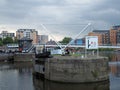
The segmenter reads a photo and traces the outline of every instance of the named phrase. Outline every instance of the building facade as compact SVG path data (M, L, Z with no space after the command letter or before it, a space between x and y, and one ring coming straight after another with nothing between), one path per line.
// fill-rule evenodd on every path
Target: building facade
M115 25L117 26L112 26L112 28L110 30L110 39L111 45L120 45L120 25Z
M109 30L93 30L93 32L91 32L87 35L92 36L98 36L98 41L99 45L120 45L120 26L114 26Z
M110 44L113 45L117 45L117 40L116 36L117 34L117 30L115 29L111 29L110 32Z
M114 27L113 25L111 29L116 30L120 29L120 25L115 25Z
M71 41L71 45L85 45L85 39L83 38L81 39L75 39L72 43Z
M120 29L118 29L116 33L116 39L117 45L120 45Z
M103 43L102 38L102 34L97 33L93 32L88 33L88 36L98 36L98 45L102 45L102 41Z
M34 29L18 29L16 32L16 38L19 40L25 37L33 40L32 43L33 44L37 44L38 42L38 40L37 35L38 37L38 32Z
M48 35L38 35L38 43L41 44L46 44L48 41Z
M14 40L15 38L15 33L10 33L7 31L2 31L0 35L0 38L5 39L3 38L10 37Z
M57 45L57 43L51 39L51 40L46 43L46 45Z
M88 33L88 36L98 36L98 41L99 45L120 45L120 25L115 25L117 26L112 26L110 30L93 30L92 32Z
M110 34L109 30L93 30L94 33L101 34L102 36L102 45L109 45L110 43Z

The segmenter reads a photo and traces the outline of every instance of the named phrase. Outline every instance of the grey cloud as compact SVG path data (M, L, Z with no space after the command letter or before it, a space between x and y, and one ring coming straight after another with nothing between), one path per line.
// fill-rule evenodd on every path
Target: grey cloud
M118 0L104 0L103 3L102 3L96 6L99 6L96 8L101 9L102 9L102 10L111 8L117 10L119 10L120 9L119 5L120 1Z
M64 0L56 1L58 0L16 0L18 1L14 0L5 0L4 4L3 2L2 4L3 4L0 9L0 13L1 13L0 17L9 18L10 18L8 21L8 18L6 22L9 22L10 19L14 20L16 22L24 22L25 20L29 20L28 18L30 17L32 21L32 17L33 18L33 19L37 17L35 17L33 17L37 15L34 14L39 14L40 17L41 17L42 14L40 13L43 11L38 11L37 13L35 12L36 10L35 11L36 7L48 6L46 7L51 6L58 6L56 7L61 6L65 5L64 4ZM45 19L50 19L48 18L52 16L50 16L44 15L44 17L42 16L43 18L40 18L42 19L44 18ZM31 12L33 16L31 17L30 14L31 16ZM38 16L37 18L38 18L40 19ZM46 11L45 8L44 10ZM45 17L46 16L48 17ZM2 24L2 21L1 22Z
M51 5L64 5L65 3L65 1L63 0L58 1L56 0L16 0L18 1L14 0L7 0L8 5L9 4L11 4L15 5L15 4L19 6L19 5L29 7L39 6L48 5L46 6Z
M104 28L104 25L101 24L104 24L105 24L109 26L113 24L120 24L120 9L119 5L120 1L118 0L100 0L98 3L98 0L96 0L89 2L86 3L84 2L89 0L84 0L83 4L82 2L81 4L82 0L70 0L72 1L66 0L3 0L1 1L0 2L0 23L3 23L12 24L10 23L17 24L15 23L22 24L24 23L33 24L31 23L40 25L40 23L49 24L80 24L88 24L86 23L91 22L95 23L96 27L97 25L101 28L99 29ZM72 33L81 31L80 26L73 26L69 27L63 26L58 25L56 29L55 25L52 29L54 28L59 31L52 30L56 33L61 30L61 34L65 32L65 33L69 32L67 30L69 30L71 34ZM60 28L58 30L58 27L62 27ZM101 25L99 26L100 23ZM66 32L65 30L66 29Z
M0 8L0 14L1 12L0 17L4 17L4 19L9 18L5 21L8 22L6 23L11 22L12 19L14 22L14 19L16 23L17 20L23 19L27 14L29 12L29 8L25 7L26 6L23 7L21 3L21 5L19 4L15 4L17 3L13 2L13 0L9 0L7 3L7 0L5 5L4 3L4 6ZM12 2L9 2L10 1ZM10 21L9 22L9 20L10 20Z
M88 12L84 12L83 10L82 14L83 12L82 17L83 18L86 20L97 22L101 22L99 21L103 22L106 22L108 24L109 22L109 25L114 25L112 24L116 25L114 24L120 24L120 16L119 18L120 14L120 9L119 5L120 1L116 0L104 0L103 2L98 4L94 4L92 7L87 9Z

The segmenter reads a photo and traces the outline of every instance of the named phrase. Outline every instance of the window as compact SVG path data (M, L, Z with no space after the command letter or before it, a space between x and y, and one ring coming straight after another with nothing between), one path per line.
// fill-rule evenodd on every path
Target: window
M26 37L29 38L30 38L30 32L26 32Z

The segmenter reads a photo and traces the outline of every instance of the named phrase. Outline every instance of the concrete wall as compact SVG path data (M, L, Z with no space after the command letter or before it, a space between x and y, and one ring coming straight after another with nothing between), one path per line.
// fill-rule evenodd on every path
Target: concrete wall
M53 58L49 58L45 63L45 77L46 79L60 82L73 82L71 83L93 82L108 80L109 76L108 75L109 71L108 73L108 59L106 58L90 58L92 59L88 58L84 59L76 58L67 57L69 58L62 58L67 56L60 57L56 58L57 57Z
M5 61L12 61L13 59L13 54L0 54L0 62Z
M110 83L106 81L106 82L92 83L88 83L90 84L86 83L88 84L76 84L66 83L62 84L64 83L52 82L50 81L45 79L45 80L42 78L38 78L37 76L33 75L33 82L35 90L110 90L110 86L109 88L110 84Z
M28 53L18 53L14 55L14 61L32 61L35 56L34 54Z

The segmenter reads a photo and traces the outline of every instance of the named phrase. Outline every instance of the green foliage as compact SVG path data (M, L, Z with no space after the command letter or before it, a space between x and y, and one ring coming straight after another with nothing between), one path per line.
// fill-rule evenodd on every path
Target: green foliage
M18 39L16 38L15 37L14 43L18 43Z
M67 44L73 39L70 37L64 37L62 41L59 42L63 44Z
M0 42L0 46L4 45L3 44L1 40Z
M2 46L3 45L2 38L0 38L0 46Z
M0 39L0 46L1 46L11 43L18 43L18 41L16 37L14 41L11 37L7 37L3 39L1 37Z
M0 46L2 46L3 45L2 38L0 38Z
M112 48L99 48L99 51L114 51L114 49Z
M1 43L2 42L2 38L0 38Z
M3 39L3 44L6 44L13 43L13 39L11 37L7 37Z

